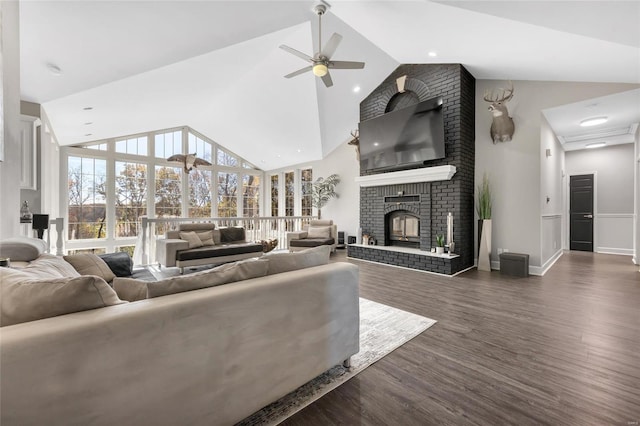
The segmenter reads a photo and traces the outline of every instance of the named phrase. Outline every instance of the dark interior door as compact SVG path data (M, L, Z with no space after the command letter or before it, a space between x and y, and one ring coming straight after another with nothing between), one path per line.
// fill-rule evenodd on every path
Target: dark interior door
M570 176L570 250L593 251L593 206L594 178L592 174L587 175Z

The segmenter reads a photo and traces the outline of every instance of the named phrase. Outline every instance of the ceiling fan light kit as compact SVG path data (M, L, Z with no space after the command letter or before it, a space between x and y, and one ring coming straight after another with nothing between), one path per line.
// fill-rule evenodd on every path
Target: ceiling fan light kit
M322 22L321 18L328 8L328 4L323 2L316 5L313 10L318 16L318 50L313 57L305 54L297 50L285 45L280 45L280 48L310 63L311 65L286 75L285 78L291 78L309 71L312 71L314 75L321 78L326 87L330 87L334 84L328 69L363 69L365 64L363 62L343 61L332 61L331 59L343 37L339 33L334 33L326 44L322 50L322 28L321 26Z

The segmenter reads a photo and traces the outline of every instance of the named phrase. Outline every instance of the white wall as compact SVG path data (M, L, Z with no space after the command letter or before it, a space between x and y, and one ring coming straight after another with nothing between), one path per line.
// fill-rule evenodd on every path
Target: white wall
M322 210L322 218L333 219L338 226L338 231L344 231L349 235L356 235L359 225L359 205L360 195L359 188L355 183L355 179L359 174L359 164L356 158L355 148L345 141L322 160L265 172L265 182L269 182L269 176L276 173L312 167L314 180L320 177L326 177L334 173L339 175L341 182L336 188L339 198L332 199Z
M515 90L513 99L507 104L511 115L514 119L516 128L513 141L494 145L489 135L491 115L487 110L487 103L483 100L484 92L505 85L505 81L483 80L476 80L476 164L475 175L476 183L481 182L484 171L489 174L493 193L492 260L498 260L497 248L506 248L513 252L529 253L530 257L530 273L542 273L542 211L541 200L544 195L541 189L541 148L542 110L547 108L638 88L637 84L558 82L514 81Z
M542 229L541 236L541 260L543 269L549 266L562 252L564 210L564 185L567 179L564 175L565 161L565 153L561 145L544 116L541 118L540 141L540 183L541 225Z
M4 128L4 161L0 163L0 226L0 239L18 235L20 230L19 218L20 200L20 190L17 182L21 172L20 151L20 76L19 35L19 5L17 1L1 1L0 6L2 41L2 72Z
M599 252L626 254L633 255L634 190L635 168L635 147L633 143L589 150L570 151L566 153L566 166L568 175L572 175L592 172L596 172L596 197L594 201L595 218L594 223L594 251Z

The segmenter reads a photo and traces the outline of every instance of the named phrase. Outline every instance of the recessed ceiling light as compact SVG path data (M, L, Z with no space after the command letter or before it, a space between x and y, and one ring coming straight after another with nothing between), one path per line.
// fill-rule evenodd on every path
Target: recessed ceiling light
M89 125L93 124L93 122L85 122L84 125Z
M353 92L356 93L360 92L361 88L361 87L357 85L353 87Z
M281 155L279 154L277 154L277 158L281 158Z
M300 153L303 151L300 149L298 149L297 152Z
M92 136L92 133L88 133L86 134L84 135L86 136Z
M429 51L428 54L429 57L437 57L437 52L433 51Z
M599 142L595 143L588 144L584 147L590 149L603 147L607 145L606 142Z
M83 110L87 110L85 111L91 110L94 108L92 107L84 107Z
M62 70L56 65L51 63L47 63L46 66L49 72L54 75L56 76L60 76L62 74Z
M380 143L376 142L372 145L377 146L379 146L379 144Z
M580 122L580 126L584 127L588 127L598 125L607 122L608 118L605 116L599 116L601 117L596 117L585 119Z

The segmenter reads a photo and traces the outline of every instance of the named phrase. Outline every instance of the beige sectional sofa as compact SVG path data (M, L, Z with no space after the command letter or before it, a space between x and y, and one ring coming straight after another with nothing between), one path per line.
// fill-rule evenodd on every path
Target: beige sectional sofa
M268 275L223 285L63 315L2 327L0 345L1 396L0 425L231 425L281 397L335 365L345 362L359 350L358 267L347 263L332 263L290 271L290 264L305 266L304 257L283 259L283 255L296 256L305 252L262 257L254 262L269 262ZM175 277L184 280L190 276Z

